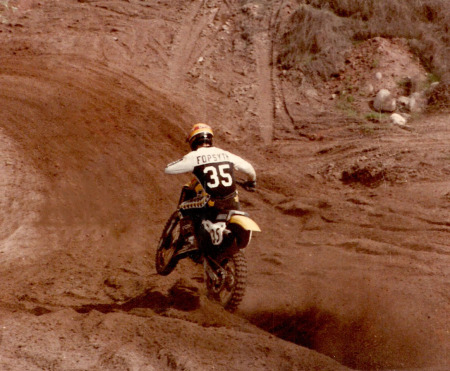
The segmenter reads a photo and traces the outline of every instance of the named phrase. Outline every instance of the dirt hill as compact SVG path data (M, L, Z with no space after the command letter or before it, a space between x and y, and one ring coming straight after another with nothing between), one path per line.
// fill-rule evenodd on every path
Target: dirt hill
M370 110L375 91L384 87L399 94L406 76L419 83L427 80L425 69L401 39L375 38L351 47L338 75L323 83L277 67L274 34L292 12L295 2L167 1L23 0L0 1L0 172L2 180L0 198L0 369L5 370L242 370L449 369L449 338L450 120L447 112L412 114L406 127L391 124L386 116ZM200 267L184 260L168 278L155 275L154 250L165 222L176 206L181 186L190 176L165 176L164 166L186 153L185 134L194 122L210 122L216 133L216 145L240 155L254 164L258 175L258 190L253 194L240 189L241 203L262 228L246 251L249 267L248 290L239 311L232 315L206 299Z

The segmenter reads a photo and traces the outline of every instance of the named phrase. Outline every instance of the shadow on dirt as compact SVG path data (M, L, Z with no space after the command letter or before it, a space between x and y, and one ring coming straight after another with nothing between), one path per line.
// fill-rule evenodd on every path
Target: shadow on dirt
M73 308L80 313L87 313L94 310L104 313L108 313L116 311L120 311L129 312L133 310L144 309L150 309L154 312L159 314L164 312L171 308L183 311L192 311L198 309L200 306L200 295L198 291L195 287L186 286L177 282L169 291L167 295L155 290L150 289L142 294L123 303L103 304L90 304Z
M245 316L250 322L262 329L280 338L322 353L334 359L344 365L353 369L366 370L405 367L420 367L420 349L408 331L403 332L396 326L384 327L369 315L363 314L347 318L315 306L311 306L303 310L281 311L265 311L252 313Z

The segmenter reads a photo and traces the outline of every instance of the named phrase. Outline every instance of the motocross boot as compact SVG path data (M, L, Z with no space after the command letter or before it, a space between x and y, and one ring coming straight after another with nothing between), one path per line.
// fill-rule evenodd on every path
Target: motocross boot
M180 248L176 253L177 256L198 250L197 241L195 235L194 224L192 218L187 215L180 220L181 236L183 242Z

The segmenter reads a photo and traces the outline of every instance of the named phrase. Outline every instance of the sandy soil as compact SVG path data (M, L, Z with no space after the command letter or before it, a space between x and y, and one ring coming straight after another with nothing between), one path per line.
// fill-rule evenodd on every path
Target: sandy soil
M380 88L374 74L381 71L391 89L402 76L423 77L425 72L400 41L376 40L357 46L338 80L314 86L274 68L276 31L291 9L291 1L273 1L265 8L257 2L243 6L232 1L47 0L0 1L0 207L0 369L5 370L285 370L414 369L443 370L450 368L449 345L450 119L448 113L412 116L407 128L360 119L352 110L368 111L372 97L366 87ZM184 140L187 129L197 121L207 121L215 128L217 145L252 161L258 173L258 191L252 194L240 189L242 204L262 228L246 252L249 266L248 290L239 311L232 316L206 299L201 270L191 262L183 261L169 277L156 276L153 259L159 234L177 202L180 187L189 176L164 176L164 165L186 153ZM347 98L350 84L355 101L350 111ZM377 66L366 61L377 58Z

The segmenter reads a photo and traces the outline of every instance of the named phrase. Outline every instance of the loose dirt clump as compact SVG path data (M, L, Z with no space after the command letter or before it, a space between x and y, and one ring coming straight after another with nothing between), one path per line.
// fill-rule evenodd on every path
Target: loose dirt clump
M385 181L386 177L386 171L383 169L372 169L366 168L354 167L349 171L344 171L342 174L342 182L347 185L354 183L359 183L365 186L371 187L375 187L381 184Z

